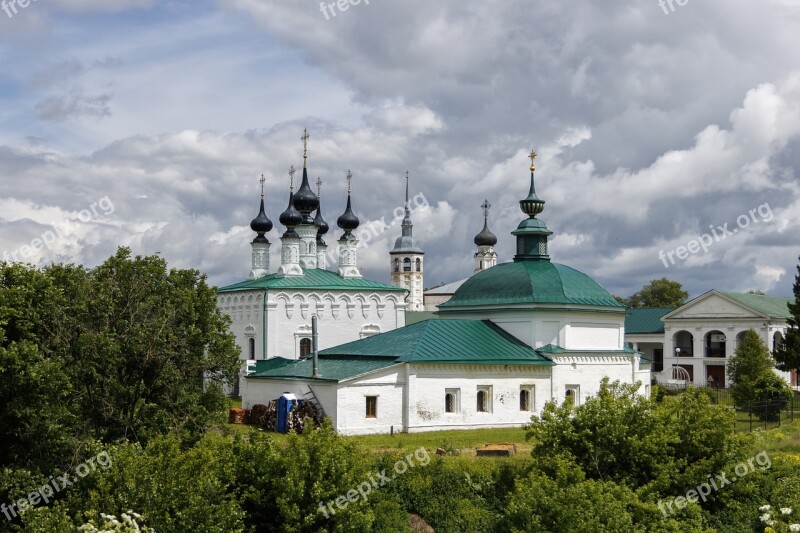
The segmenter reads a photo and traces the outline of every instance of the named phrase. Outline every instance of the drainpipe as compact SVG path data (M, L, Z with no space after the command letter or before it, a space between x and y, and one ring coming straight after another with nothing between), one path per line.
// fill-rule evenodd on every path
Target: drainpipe
M267 360L267 347L266 332L267 320L266 316L268 292L265 288L264 292L262 304L262 358Z
M312 349L313 353L312 366L312 378L319 378L318 371L318 327L317 316L313 314L312 319Z

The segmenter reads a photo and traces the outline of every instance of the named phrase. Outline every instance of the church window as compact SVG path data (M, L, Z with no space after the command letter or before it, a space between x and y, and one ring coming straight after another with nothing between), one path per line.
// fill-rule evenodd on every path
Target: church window
M491 403L491 386L479 386L477 394L477 403L476 408L477 412L483 412L490 413L492 408Z
M410 258L405 258L403 262L403 271L406 272L411 272L411 262Z
M421 272L422 270L421 258L417 258L416 261L416 270L417 272Z
M366 418L377 418L377 396L368 396L365 398L366 402Z
M400 270L400 260L397 258L395 258L394 263L394 272L399 272Z
M460 412L460 389L446 389L445 394L445 413L456 413Z
M535 410L534 405L534 386L530 385L531 386L523 386L520 391L520 411L524 411L527 412Z
M300 339L300 358L307 357L311 352L312 348L312 344L311 339L307 338Z
M255 352L255 339L251 337L251 338L248 339L249 353L249 359L254 360L252 359L256 359Z
M565 402L570 402L572 405L577 406L579 405L579 385L567 385L565 392Z

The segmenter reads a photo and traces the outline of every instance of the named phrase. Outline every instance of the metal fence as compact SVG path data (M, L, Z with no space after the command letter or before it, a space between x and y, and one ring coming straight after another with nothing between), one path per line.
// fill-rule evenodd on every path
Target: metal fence
M779 400L763 402L750 402L746 405L737 405L734 400L731 389L704 386L696 388L702 389L711 399L714 404L728 407L734 411L735 419L734 426L735 432L751 432L757 429L772 429L800 419L800 392L796 391L789 401L783 401ZM671 394L683 392L684 388L673 388Z

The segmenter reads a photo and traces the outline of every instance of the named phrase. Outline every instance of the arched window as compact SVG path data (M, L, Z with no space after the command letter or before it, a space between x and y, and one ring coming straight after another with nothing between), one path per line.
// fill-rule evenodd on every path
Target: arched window
M248 339L249 353L249 359L254 360L252 359L256 359L255 352L255 339L251 337L251 338Z
M420 258L417 258L416 261L416 270L417 272L421 272L422 270L422 262Z
M772 349L774 353L779 347L783 340L783 336L781 332L777 331L773 336L773 345Z
M567 388L565 392L565 403L570 403L568 404L574 405L575 403L575 390L571 388Z
M406 272L411 272L411 259L407 257L406 257L403 262L403 271Z
M399 272L400 270L400 262L399 258L395 258L394 263L394 272Z
M445 413L455 413L455 395L452 393L447 393L445 396Z
M531 411L530 391L526 389L522 389L520 392L520 411Z
M676 357L693 357L693 345L694 341L693 336L690 332L683 330L675 333L673 337L673 344Z
M300 357L302 358L307 356L311 354L312 348L312 344L311 339L307 338L300 339Z
M476 408L478 412L488 412L488 398L487 391L483 390L479 390L477 393L477 404Z

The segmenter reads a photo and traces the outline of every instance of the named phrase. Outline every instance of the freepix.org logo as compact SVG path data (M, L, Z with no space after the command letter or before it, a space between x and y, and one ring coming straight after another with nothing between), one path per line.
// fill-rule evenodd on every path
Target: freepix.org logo
M0 8L11 18L18 13L19 9L23 9L28 7L32 2L36 2L38 0L2 0L0 3Z

